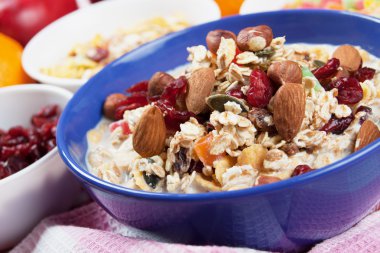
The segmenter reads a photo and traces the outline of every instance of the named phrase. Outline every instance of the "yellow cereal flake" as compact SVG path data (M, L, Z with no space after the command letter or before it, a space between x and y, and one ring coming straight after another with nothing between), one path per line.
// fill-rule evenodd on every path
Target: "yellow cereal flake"
M206 190L209 191L220 191L222 190L220 186L219 186L214 182L212 180L208 180L204 178L204 177L199 174L197 174L195 178L195 182L200 186Z
M102 133L99 130L95 129L91 130L87 133L87 138L88 142L92 144L96 144L100 143L100 140L101 142L103 135L102 137Z
M238 165L250 165L255 169L259 170L263 170L264 168L263 164L268 150L260 144L253 144L253 145L249 147L244 149L241 154L238 158Z
M224 156L224 157L215 161L214 160L213 166L215 169L215 177L217 181L221 184L222 184L222 176L228 168L229 168L233 167L236 163L236 158L234 157L228 156Z

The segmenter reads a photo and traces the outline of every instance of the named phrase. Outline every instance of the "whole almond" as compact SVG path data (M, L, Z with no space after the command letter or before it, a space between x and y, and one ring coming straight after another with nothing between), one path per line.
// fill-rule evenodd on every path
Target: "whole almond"
M375 124L370 120L366 120L362 125L357 136L355 147L355 151L357 151L363 148L379 138L380 138L380 131L377 125Z
M275 95L273 103L273 115L274 123L278 132L282 137L285 141L290 141L296 136L300 129L304 118L305 112L306 96L304 88L301 84L291 83L286 83L279 88Z
M279 86L284 84L287 83L302 83L302 71L300 67L297 63L292 61L286 60L287 61L276 62L270 65L270 66L267 73L269 78L275 83Z
M198 114L202 112L207 108L206 99L211 93L213 89L215 81L215 77L214 72L212 68L200 68L192 73L188 81L188 89L185 101L187 109L194 114Z
M175 80L172 76L164 72L156 72L151 78L149 81L148 86L148 93L149 97L151 97L161 95L167 85Z
M134 150L144 158L153 157L151 156L159 155L162 151L164 149L166 136L166 127L163 115L160 109L154 106L152 106L145 110L137 124L134 131L133 138L133 146Z
M340 65L350 72L354 72L358 70L360 67L362 63L362 59L360 54L359 51L352 46L350 45L340 45L334 52L332 58L336 58L340 61Z

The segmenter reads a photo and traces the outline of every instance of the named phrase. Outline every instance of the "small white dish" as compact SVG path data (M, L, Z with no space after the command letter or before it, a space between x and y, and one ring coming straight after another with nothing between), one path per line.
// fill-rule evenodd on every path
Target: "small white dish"
M263 12L268 11L273 11L283 9L283 8L287 3L294 2L294 0L266 0L265 3L261 0L245 0L240 9L240 14L246 14Z
M97 3L84 8L79 9L61 18L49 25L39 32L27 45L23 53L22 62L24 68L31 77L39 82L52 84L75 92L79 87L88 80L82 79L75 79L51 77L40 72L40 68L51 66L60 62L67 54L74 45L81 42L86 42L92 39L94 35L99 33L106 36L110 35L119 29L131 27L140 22L155 17L172 15L177 13L183 16L190 24L195 25L215 20L220 18L220 12L216 3L212 0L163 0L159 1L155 0L109 0Z
M78 182L69 171L60 157L57 148L54 149L37 161L24 169L0 181L0 251L12 247L31 231L36 224L43 218L48 215L66 210L71 207L75 203L80 192L80 187ZM26 126L30 126L30 119L32 115L36 113L44 106L51 104L58 104L62 110L73 95L72 93L64 89L55 87L48 85L20 85L0 88L0 129L7 130L13 126L19 125Z

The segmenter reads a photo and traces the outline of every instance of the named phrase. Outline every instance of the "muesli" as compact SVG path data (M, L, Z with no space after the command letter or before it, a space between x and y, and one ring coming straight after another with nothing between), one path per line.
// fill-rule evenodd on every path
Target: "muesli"
M41 68L40 72L50 76L62 78L87 79L95 74L108 64L128 52L146 43L168 34L188 27L189 23L182 17L177 15L172 15L167 17L156 17L135 25L128 29L120 29L114 32L109 36L102 34L97 34L88 42L76 44L61 61L54 65Z
M295 44L285 46L285 37L273 37L272 29L265 25L244 28L236 36L232 31L220 30L210 31L206 38L207 46L199 45L187 48L190 62L181 74L156 72L150 80L141 82L130 87L127 94L109 94L104 104L104 118L95 129L88 132L88 164L90 172L104 180L130 188L153 192L190 193L237 190L280 181L324 167L364 147L380 137L380 73L380 60L358 47L347 45L342 46Z

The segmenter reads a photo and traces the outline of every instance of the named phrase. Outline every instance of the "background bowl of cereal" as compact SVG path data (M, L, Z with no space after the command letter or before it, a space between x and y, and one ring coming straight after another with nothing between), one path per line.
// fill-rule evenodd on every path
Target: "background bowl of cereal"
M26 46L23 56L23 66L28 74L37 81L47 83L75 91L93 75L110 62L140 45L163 36L168 33L183 29L191 25L196 25L220 18L220 13L217 5L211 0L180 1L170 0L159 2L152 0L137 1L129 0L117 0L100 2L78 10L56 21L39 32Z
M58 130L58 146L62 157L72 171L82 182L97 202L121 222L139 228L160 231L167 229L167 233L179 234L179 228L183 233L181 238L186 237L186 242L241 246L276 251L297 251L304 250L312 244L339 234L354 225L375 207L380 197L380 171L378 170L380 141L376 141L367 147L332 164L305 174L278 182L240 190L199 193L175 193L153 192L130 189L130 185L116 182L118 171L106 171L101 178L91 173L87 161L87 153L89 146L85 135L101 121L103 105L108 95L121 92L131 85L150 78L156 71L170 71L186 63L188 53L193 45L205 45L205 38L209 31L217 29L225 29L237 33L245 27L265 24L272 27L274 36L286 36L287 43L307 43L340 45L350 43L368 51L361 56L365 65L368 60L368 52L379 57L380 49L377 45L380 20L349 13L330 11L279 11L228 18L195 27L166 37L141 47L111 64L79 90L63 113ZM296 50L303 60L309 61L310 57ZM201 186L207 188L209 184L201 180ZM199 59L198 65L204 63L196 56L189 60ZM120 131L129 131L127 127L121 126ZM133 86L135 91L144 84L140 82L140 86ZM145 179L148 186L154 182ZM124 156L125 162L132 156ZM153 129L160 125L151 125ZM92 138L99 140L96 134ZM171 59L165 60L169 54ZM145 125L149 126L149 120Z
M23 85L0 89L0 111L1 119L0 128L4 132L0 132L0 147L1 151L0 168L0 190L2 194L0 201L1 208L0 213L0 221L2 225L0 229L0 250L4 250L12 246L22 239L41 219L48 215L66 210L74 204L80 191L80 186L77 180L67 170L65 165L61 159L55 146L55 139L50 133L55 126L51 125L58 119L59 113L70 99L72 95L69 91L59 88L46 85ZM50 146L52 140L54 144Z

